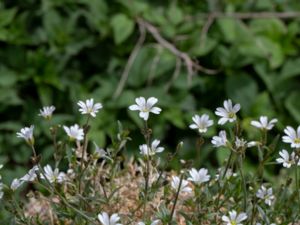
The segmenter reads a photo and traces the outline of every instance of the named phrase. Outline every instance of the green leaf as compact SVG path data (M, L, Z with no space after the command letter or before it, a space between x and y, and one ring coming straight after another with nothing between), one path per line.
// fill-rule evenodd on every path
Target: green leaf
M11 23L13 20L15 16L17 11L16 8L10 8L12 9L7 9L5 10L1 9L0 12L0 27L3 27Z
M124 14L118 14L114 16L111 21L111 25L113 30L114 38L114 40L116 44L120 44L126 40L132 33L134 29L134 22Z
M167 11L167 15L170 21L175 25L180 24L178 23L182 22L183 18L183 14L180 8L175 4L171 4L171 5Z
M299 91L295 91L291 93L285 101L285 105L287 109L289 112L298 123L300 123L300 103L299 98L300 100L300 93Z
M295 58L297 59L291 59L287 60L283 66L283 67L280 74L280 79L287 79L295 77L300 75L300 58Z
M17 76L15 72L6 68L7 67L0 67L0 75L1 79L0 86L3 87L10 87L14 85L17 81Z
M253 102L254 101L258 91L258 88L256 83L254 79L249 75L245 74L240 74L242 75L229 76L227 80L226 81L226 90L227 94L234 102L239 103L240 103L242 107L241 108L243 112L248 113L249 113L251 107Z
M236 23L237 23L235 19L227 18L217 19L217 23L219 27L219 28L224 36L224 39L228 42L233 43L236 39Z

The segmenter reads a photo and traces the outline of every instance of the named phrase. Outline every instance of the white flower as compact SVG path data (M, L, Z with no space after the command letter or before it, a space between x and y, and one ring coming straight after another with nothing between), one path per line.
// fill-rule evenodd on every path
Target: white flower
M213 125L213 120L209 120L209 116L207 114L203 114L201 117L198 115L193 116L192 119L194 122L194 124L191 124L189 127L192 129L198 129L199 134L200 133L204 133L207 132L207 128Z
M242 137L241 139L237 137L236 136L235 144L236 148L244 148L245 146L248 147L247 142L248 141L245 141Z
M25 139L25 140L29 145L33 145L34 143L34 139L33 134L34 126L32 125L29 127L25 127L20 130L20 132L17 132L17 137Z
M75 139L79 141L84 139L84 133L83 129L79 127L80 126L76 124L70 127L70 128L66 126L63 126L64 129L67 134L70 138L72 140L74 140Z
M135 111L137 110L140 111L139 116L145 120L146 121L148 120L150 112L156 114L160 114L161 110L161 109L157 107L153 107L158 101L156 98L152 97L146 100L145 99L144 97L138 97L140 98L136 98L135 101L138 104L131 105L129 108L130 110Z
M80 107L79 111L83 114L89 114L93 117L96 117L96 113L98 113L99 109L101 109L103 107L101 103L95 103L94 105L94 99L92 98L87 100L85 101L87 102L80 101L77 103Z
M188 181L183 179L181 183L181 186L180 183L180 178L177 176L172 176L171 187L177 192L179 188L179 186L180 184L180 192L184 193L183 192L189 193L193 190L187 185L189 184Z
M121 225L123 224L117 222L120 220L120 216L119 218L118 214L111 214L113 215L109 217L109 215L105 212L98 214L98 218L99 220L102 224L103 225Z
M260 143L256 141L251 141L247 143L247 147L250 148L251 147L258 146Z
M234 173L232 169L228 168L226 172L225 177L226 179L230 179L232 176L235 177L237 176L237 173ZM222 168L218 168L218 172L215 176L216 180L217 180L221 179L224 175L225 171L225 167L224 169Z
M197 184L199 185L200 184L206 182L210 180L210 175L208 175L208 170L204 168L202 168L198 171L194 168L193 168L189 171L190 177L189 176L188 180L192 181Z
M59 172L59 169L57 168L55 168L54 172L50 165L46 165L43 169L44 169L44 172L47 179L50 183L61 183L65 181L66 179L66 174L63 172ZM40 175L42 179L45 179L44 175L41 173Z
M226 225L242 225L242 223L241 222L247 219L247 217L246 213L244 213L236 214L238 213L234 210L233 210L229 212L229 217L227 216L222 216L222 220L224 221Z
M229 121L229 122L233 122L235 121L237 117L236 114L240 109L240 104L236 104L233 106L232 107L232 102L229 98L229 100L225 100L223 104L224 108L220 107L217 108L215 112L215 114L221 117L218 122L218 124L222 125Z
M158 225L160 222L160 220L156 220L152 221L150 225ZM143 222L138 222L137 225L147 225Z
M55 110L55 107L53 106L45 106L41 109L40 110L40 114L37 115L44 117L46 119L51 119L52 115Z
M262 185L260 189L257 191L256 196L261 199L264 200L265 204L269 205L270 206L271 206L273 201L275 198L275 196L273 194L272 188L265 189L267 188L263 185Z
M283 167L289 168L293 165L295 164L295 155L294 151L290 156L287 150L283 149L283 150L279 152L279 154L281 157L282 158L278 158L275 160L279 163L282 163L283 165Z
M103 149L101 148L94 142L95 148L94 154L95 154L97 158L103 158L107 156L107 152Z
M300 148L300 126L298 126L297 131L293 128L290 126L288 126L284 129L284 133L287 135L282 137L283 142L288 143L290 143L292 148Z
M31 182L35 180L37 176L36 171L38 171L38 166L36 165L31 169L29 170L27 174L25 174L21 179L20 177L20 181L24 181L24 182L28 181L26 182Z
M259 121L251 121L251 125L260 129L265 130L271 130L274 126L275 124L278 120L276 118L271 120L268 122L268 117L266 116L260 116L260 117Z
M158 147L158 146L160 143L160 141L156 139L151 143L151 147L150 148L145 144L139 146L140 152L141 154L146 156L149 155L151 156L164 151L164 148L162 147Z
M18 188L25 182L19 179L15 178L14 180L13 178L12 184L11 182L10 188L14 191L18 189Z
M219 136L215 136L213 137L211 143L215 146L213 147L217 147L226 146L228 141L226 136L226 132L223 130L219 132Z

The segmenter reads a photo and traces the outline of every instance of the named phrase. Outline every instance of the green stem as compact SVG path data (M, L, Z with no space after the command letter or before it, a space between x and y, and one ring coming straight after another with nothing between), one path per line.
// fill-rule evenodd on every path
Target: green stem
M246 183L242 168L242 159L240 155L239 157L238 164L238 168L242 179L243 189L243 207L244 211L246 211L246 207L247 201L246 203L247 198L247 194Z
M170 216L169 223L167 224L171 224L175 210L175 209L177 202L180 192L183 178L183 172L180 177L180 180L178 190L177 190L174 202Z

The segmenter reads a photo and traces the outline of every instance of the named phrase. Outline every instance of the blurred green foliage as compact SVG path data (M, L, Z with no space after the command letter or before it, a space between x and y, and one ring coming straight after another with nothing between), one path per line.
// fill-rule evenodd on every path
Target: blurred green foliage
M195 157L197 133L188 129L193 114L207 112L214 118L213 112L227 97L242 104L241 116L244 120L243 127L250 140L259 137L259 133L249 125L250 120L262 115L279 118L277 129L281 130L285 124L300 124L299 82L300 68L300 18L252 18L242 19L231 17L216 17L204 33L204 27L208 25L208 15L213 12L233 13L266 12L300 12L300 4L299 0L226 0L222 1L212 0L203 1L191 0L166 1L126 0L113 1L103 0L1 0L0 8L0 112L1 116L0 129L0 162L6 164L4 182L23 175L30 161L31 152L23 141L16 138L15 134L20 128L34 124L38 151L42 153L45 161L52 157L53 151L47 123L37 116L42 106L52 104L56 106L55 116L52 122L69 125L84 119L78 112L77 101L92 97L98 102L103 103L104 108L92 122L92 129L89 135L99 146L106 146L117 129L117 120L121 121L124 127L130 130L133 138L128 147L128 152L138 153L138 146L143 140L138 128L143 125L136 112L129 112L128 108L138 96L156 96L159 100L158 104L163 110L162 115L151 117L150 122L155 138L161 139L171 152L180 140L185 142L182 158ZM218 71L213 76L200 71L193 76L190 82L186 65L172 53L157 42L147 30L145 40L138 50L130 68L125 86L120 95L116 97L116 90L129 57L140 37L138 18L147 21L157 28L161 36L203 66ZM224 158L224 152L215 152L209 145L205 145L196 161L197 165L221 162ZM211 137L219 127L214 126L206 137ZM254 150L249 150L251 155L255 155ZM249 162L249 170L253 167Z

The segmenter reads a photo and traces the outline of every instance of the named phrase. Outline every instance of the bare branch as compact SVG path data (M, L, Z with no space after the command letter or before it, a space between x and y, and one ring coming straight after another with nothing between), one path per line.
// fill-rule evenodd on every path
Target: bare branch
M248 19L269 19L273 18L286 19L300 18L300 12L244 12L228 13L218 12L214 12L212 13L200 13L195 16L192 16L188 17L188 20L193 20L201 18L203 19L207 19L213 14L215 19L222 18L226 18L243 19L241 20Z
M121 78L119 82L113 97L115 99L121 94L124 88L129 75L130 70L145 40L146 35L146 31L144 26L141 24L139 24L140 36L133 50L130 55L124 70L121 76Z
M215 70L205 68L202 66L193 61L187 53L179 50L172 44L161 36L157 28L148 22L142 19L138 19L138 23L143 25L146 29L154 38L160 45L167 49L182 60L184 61L188 71L189 76L191 77L194 73L195 70L201 71L207 74L215 74L218 72Z

